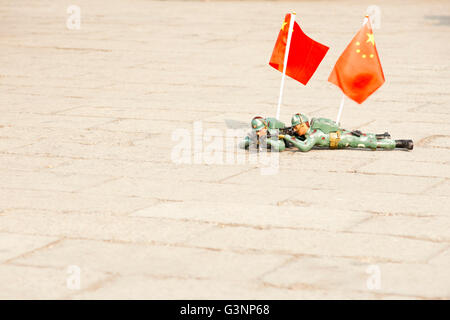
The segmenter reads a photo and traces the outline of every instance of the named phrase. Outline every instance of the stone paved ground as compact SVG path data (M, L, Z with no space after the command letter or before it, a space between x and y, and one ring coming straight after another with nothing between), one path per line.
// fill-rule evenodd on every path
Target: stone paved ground
M259 163L221 164L233 151L219 153L215 163L193 163L201 153L192 149L186 155L191 164L174 164L171 154L178 142L171 139L177 128L193 134L193 120L201 120L202 128L217 128L222 136L227 128L225 121L246 122L255 114L274 115L281 75L267 65L284 13L295 9L304 32L331 48L307 88L287 79L281 119L288 122L291 114L300 111L312 116L335 118L341 95L338 89L326 81L334 62L361 25L362 17L371 1L263 2L181 2L64 0L60 1L2 1L0 13L0 270L0 298L233 298L278 299L323 298L415 299L450 298L450 111L449 106L450 78L448 1L377 1L382 11L381 28L374 31L387 81L362 107L347 100L342 119L343 126L377 133L388 130L395 138L411 138L416 142L413 152L329 151L315 150L305 154L291 151L280 154L278 174L263 176ZM66 29L67 8L71 3L81 7L81 30ZM77 269L81 280L80 290L76 289Z

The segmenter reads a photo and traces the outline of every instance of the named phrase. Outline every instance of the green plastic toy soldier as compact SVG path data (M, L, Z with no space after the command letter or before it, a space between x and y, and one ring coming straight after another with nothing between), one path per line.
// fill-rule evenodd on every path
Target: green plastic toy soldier
M305 115L298 113L291 118L292 128L295 133L292 137L289 133L281 136L285 140L296 147L301 151L305 152L311 150L314 146L332 148L330 149L353 148L368 148L373 150L380 149L391 150L395 148L404 148L409 150L413 149L413 140L393 140L387 131L383 134L362 133L361 131L351 131L341 128L332 120L324 118L312 118L311 123Z
M245 138L239 145L240 148L245 149L249 148L250 145L255 145L258 149L262 146L265 146L269 149L273 151L283 151L285 148L285 144L283 138L279 134L278 129L285 128L285 124L274 118L267 118L265 119L259 116L253 118L251 122L252 132L251 134L245 137Z

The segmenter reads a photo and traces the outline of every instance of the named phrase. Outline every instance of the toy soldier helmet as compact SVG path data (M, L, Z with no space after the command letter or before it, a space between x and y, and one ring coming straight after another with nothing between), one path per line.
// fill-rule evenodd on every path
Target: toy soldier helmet
M266 127L267 127L267 125L263 117L257 116L258 117L254 117L251 122L252 129L255 131L258 131Z
M293 115L291 119L291 122L292 126L295 126L299 124L305 123L309 121L308 117L305 116L305 115L298 113L294 115Z

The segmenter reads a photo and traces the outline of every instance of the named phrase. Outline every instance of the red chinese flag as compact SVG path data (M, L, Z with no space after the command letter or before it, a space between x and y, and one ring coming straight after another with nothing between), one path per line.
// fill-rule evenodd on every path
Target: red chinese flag
M309 38L301 29L298 24L294 21L293 31L291 36L291 40L287 66L285 74L305 85L308 84L307 83L314 73L327 52L329 48L326 46ZM283 72L285 51L286 47L290 22L291 14L287 14L283 23L276 42L269 64L280 72Z
M329 77L328 81L336 85L351 99L360 104L364 101L385 82L384 75L374 41L374 37L369 19L367 21L353 39L338 59Z

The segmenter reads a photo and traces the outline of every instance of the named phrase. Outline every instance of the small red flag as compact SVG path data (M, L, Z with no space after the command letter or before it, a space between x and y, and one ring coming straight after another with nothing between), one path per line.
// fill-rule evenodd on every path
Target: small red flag
M336 85L351 99L360 104L364 101L383 84L385 80L379 57L376 48L373 34L369 19L367 21L353 39L338 59L329 77L328 81Z
M307 36L301 29L298 24L294 21L293 31L291 36L291 40L287 66L285 74L305 85L308 84L307 83L314 73L327 52L329 48L321 43L315 41ZM282 73L283 71L285 51L287 42L289 25L290 25L291 14L287 14L285 18L278 36L269 64Z

